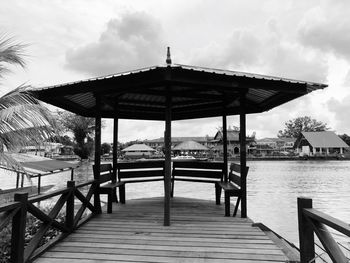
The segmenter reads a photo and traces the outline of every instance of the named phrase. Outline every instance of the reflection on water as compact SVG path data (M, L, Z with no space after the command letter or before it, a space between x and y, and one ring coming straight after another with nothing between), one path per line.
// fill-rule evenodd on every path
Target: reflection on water
M250 168L248 178L248 215L255 221L262 222L291 241L297 243L297 197L308 197L313 199L313 206L321 211L333 216L346 222L350 223L350 161L286 161L282 162L271 161L257 162L248 162Z
M261 222L294 243L298 244L297 227L297 197L309 197L313 199L314 207L350 224L350 161L252 161L247 163L250 167L247 180L248 184L248 216L256 222ZM175 182L175 196L179 196L215 200L215 193L213 184L202 184L186 182ZM163 182L148 182L146 183L137 183L126 186L126 198L130 199L163 195ZM42 185L55 184L54 190L66 186L66 180L70 180L70 172L51 175L42 178ZM74 178L77 184L93 177L91 164L84 164L76 170ZM1 188L11 188L15 186L16 176L12 176L0 174ZM37 183L36 178L33 183Z

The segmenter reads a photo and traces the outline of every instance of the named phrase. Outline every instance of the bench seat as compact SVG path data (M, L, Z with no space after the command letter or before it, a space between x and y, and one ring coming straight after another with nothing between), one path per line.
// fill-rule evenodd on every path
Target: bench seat
M118 183L128 184L133 183L147 182L158 181L164 181L164 168L165 162L162 160L152 161L128 162L122 162L117 164L118 176ZM120 203L125 204L125 186L119 187Z
M112 203L114 202L118 202L118 200L116 192L116 188L119 187L119 189L124 189L125 187L124 183L122 182L116 182L116 181L113 174L113 169L111 164L101 164L99 173L100 172L98 176L96 176L97 170L95 165L93 165L93 169L95 178L98 178L99 187L98 189L98 193L101 194L107 194L107 213L112 213Z
M175 196L174 195L174 189L175 181L199 182L200 183L210 183L214 184L215 188L215 192L216 204L220 205L221 192L221 188L219 184L223 179L223 162L212 162L190 161L174 161L173 163L171 193L171 197Z
M225 205L225 216L230 216L230 197L237 197L237 199L234 210L233 215L234 216L236 216L240 202L242 197L241 182L241 166L237 164L233 163L231 163L230 168L230 170L227 182L219 182L218 184L220 188L224 191ZM247 176L249 168L250 167L246 167L245 177L246 176Z

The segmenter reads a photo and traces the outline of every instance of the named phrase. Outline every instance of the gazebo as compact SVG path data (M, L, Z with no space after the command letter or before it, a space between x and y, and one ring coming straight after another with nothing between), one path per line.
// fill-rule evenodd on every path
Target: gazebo
M132 119L165 121L165 148L164 205L164 225L170 225L171 152L171 121L221 116L223 129L224 161L224 177L227 181L227 115L240 115L240 143L241 147L240 161L242 171L246 171L246 152L245 148L246 128L246 114L261 113L313 91L327 87L327 85L315 83L261 75L224 70L176 64L172 64L168 47L166 64L117 74L35 89L31 91L38 99L69 111L88 117L96 118L95 143L95 166L100 167L101 127L101 118L114 118L114 129L113 160L114 176L116 176L117 162L118 119ZM242 196L241 217L247 217L246 176L242 174ZM99 195L94 195L95 206L99 206Z
M209 149L205 146L197 142L193 141L185 141L175 146L172 150L175 153L187 152L191 152L196 154L202 152L207 152Z

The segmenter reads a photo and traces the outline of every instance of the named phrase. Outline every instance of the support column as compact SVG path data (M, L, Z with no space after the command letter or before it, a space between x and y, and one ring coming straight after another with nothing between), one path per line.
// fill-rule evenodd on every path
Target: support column
M170 93L171 91L169 86L167 89L166 99L165 124L164 144L165 142L165 158L164 191L164 226L170 226L170 197L171 191L170 193L171 185L171 122L172 108L171 95Z
M246 99L246 95L245 93L241 93L240 100L240 154L241 176L241 188L242 192L241 209L241 217L246 219L247 215L247 192L246 171L246 119L245 109Z
M226 103L224 103L224 107L223 114L222 122L223 128L222 126L223 140L223 153L224 171L224 181L227 182L228 178L228 159L227 140L227 122L226 107Z
M118 105L116 102L115 108L114 119L113 138L113 181L116 182L117 178L117 169L118 161L117 157L118 141L118 120L119 122L118 113Z
M97 213L101 213L101 208L99 192L99 185L98 181L100 173L101 155L101 99L99 95L97 95L96 98L96 107L95 128L95 154L94 163L95 165L94 178L96 181L96 185L94 197L94 205L97 211Z
M340 147L340 154L343 154L343 149L344 148Z

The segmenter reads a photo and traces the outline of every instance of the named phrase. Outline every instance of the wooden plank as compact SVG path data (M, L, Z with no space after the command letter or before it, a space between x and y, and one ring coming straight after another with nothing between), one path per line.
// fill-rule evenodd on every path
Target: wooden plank
M174 161L173 164L173 168L191 168L193 169L220 170L222 174L222 171L224 166L223 162L209 162L191 161Z
M217 252L208 252L204 250L200 251L192 251L170 250L160 250L161 246L155 250L144 250L128 248L116 248L84 247L79 246L73 247L63 247L57 246L51 251L56 252L81 253L94 253L114 255L118 256L127 255L134 255L148 257L157 257L182 258L199 258L204 255L208 259L230 259L228 260L236 259L257 260L263 258L264 259L268 259L272 261L279 260L285 260L284 256L273 254L269 254L267 253L263 255L256 253L249 253L252 251L245 251L241 249L237 249L236 251Z
M152 161L134 162L122 162L118 163L118 170L136 169L155 168L163 168L164 166L164 160L160 160L158 161ZM123 171L118 171L121 172Z
M202 239L186 238L173 238L169 241L168 237L154 237L148 238L146 237L140 238L136 236L120 235L112 237L108 237L91 234L80 234L76 233L73 238L71 235L64 240L68 242L81 242L85 240L92 240L96 243L125 244L144 244L147 239L147 244L160 246L165 244L172 246L184 245L189 246L198 246L198 242L200 242L202 247L222 247L233 248L249 248L270 249L276 247L274 243L270 240L254 240L238 239L234 239L217 241L221 239L211 238ZM60 244L63 246L67 245L65 242Z
M174 176L175 180L178 180L178 177L187 177L202 178L221 179L223 174L222 171L217 171L199 170L191 169L184 170L180 170L174 170L173 178Z
M134 170L136 171L131 170L129 171L120 171L119 174L119 179L123 181L125 181L121 179L134 178L138 178L151 177L155 177L159 176L163 178L164 176L164 171L162 170L140 170L142 171Z
M277 246L258 228L252 226L252 221L247 218L224 217L223 206L215 205L215 201L207 201L175 197L171 199L172 213L172 226L163 226L163 198L151 198L139 200L130 200L127 205L113 204L113 214L101 214L92 219L61 242L42 255L36 262L123 262L127 261L138 262L251 262L286 262L287 258Z
M101 262L103 259L103 262L159 262L180 263L178 262L190 263L194 262L199 263L235 263L247 263L247 259L209 259L204 257L200 258L185 258L177 257L179 258L156 257L151 257L123 255L120 256L116 255L100 254L90 258L90 254L84 253L62 253L56 254L56 257L52 258L48 258L48 256L52 256L52 253L48 253L46 257L36 262L66 262L70 263L79 262ZM268 260L260 260L255 262L264 263L271 263L271 261L267 259ZM273 261L276 262L286 262L283 260Z
M267 249L249 248L240 247L242 248L230 247L232 248L213 247L209 248L201 245L201 243L194 246L182 246L184 245L172 246L168 245L165 241L163 245L159 245L141 244L120 244L102 243L98 243L86 242L85 240L81 240L85 242L64 242L64 247L68 247L67 251L71 252L75 252L79 247L89 248L98 250L102 250L102 248L116 249L145 250L152 250L160 252L163 251L193 252L206 252L210 251L212 253L236 253L260 255L280 255L281 257L280 249L276 247ZM62 247L62 243L61 245L56 245L57 248Z

